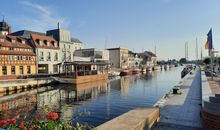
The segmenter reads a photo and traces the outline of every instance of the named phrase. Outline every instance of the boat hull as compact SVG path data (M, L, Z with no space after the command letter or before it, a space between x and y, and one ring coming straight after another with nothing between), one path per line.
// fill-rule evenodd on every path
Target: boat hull
M57 77L52 77L58 82L64 84L78 84L91 82L101 80L107 80L108 78L108 74L102 74L98 75L94 75L82 76L78 76L77 78L73 78Z

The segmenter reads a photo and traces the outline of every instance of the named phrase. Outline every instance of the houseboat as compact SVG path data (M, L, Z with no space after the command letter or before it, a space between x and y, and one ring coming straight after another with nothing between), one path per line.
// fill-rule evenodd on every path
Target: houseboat
M58 76L54 77L53 78L60 83L75 84L87 83L89 82L101 80L107 80L108 78L108 65L107 63L91 62L85 62L79 61L81 62L69 62L59 63L58 65L58 69L59 73ZM60 69L63 67L64 69L64 73L60 73Z

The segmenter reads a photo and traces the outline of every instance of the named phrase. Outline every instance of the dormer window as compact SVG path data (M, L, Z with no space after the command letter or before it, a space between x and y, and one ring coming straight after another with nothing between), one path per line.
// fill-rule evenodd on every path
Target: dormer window
M57 42L54 42L54 46L57 47Z
M46 42L48 47L50 46L50 42L48 41Z
M10 40L12 41L10 42L15 43L15 40L13 39Z
M41 40L39 40L39 45L42 46L43 46L43 41Z
M25 41L23 40L20 42L23 44L25 44Z

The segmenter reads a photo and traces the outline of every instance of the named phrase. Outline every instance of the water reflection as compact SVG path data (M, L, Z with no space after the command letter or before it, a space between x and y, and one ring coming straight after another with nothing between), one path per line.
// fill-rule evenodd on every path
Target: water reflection
M84 116L77 119L77 121L82 122L88 122L93 125L96 126L117 116L121 114L134 108L141 107L147 107L151 106L162 96L176 83L180 80L180 72L183 68L177 68L172 70L166 71L149 72L143 75L137 75L125 77L117 77L108 81L102 81L90 83L83 84L75 86L73 85L60 85L48 86L25 91L5 96L0 96L0 119L17 118L26 118L28 119L32 117L37 114L43 115L45 106L50 108L50 111L56 111L61 113L61 118L71 119L80 111L86 111L90 112L90 116Z

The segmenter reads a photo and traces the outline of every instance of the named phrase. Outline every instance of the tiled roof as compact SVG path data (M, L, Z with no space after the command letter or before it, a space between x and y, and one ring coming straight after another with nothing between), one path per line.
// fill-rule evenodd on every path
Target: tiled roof
M26 39L16 36L6 35L7 36L3 35L0 35L0 38L4 40L2 42L0 39L0 46L4 47L8 47L23 48L30 49L32 48ZM14 43L10 40L14 40L15 41ZM25 43L22 43L23 40Z
M59 47L57 41L52 37L46 36L35 34L31 34L31 37L33 41L35 47L38 48L53 49L59 49ZM48 45L45 43L43 43L43 45L41 47L38 41L40 40L44 42L44 41L49 41L50 42L50 46L46 46ZM56 42L57 43L57 47L53 46L55 45L51 43L53 43Z

